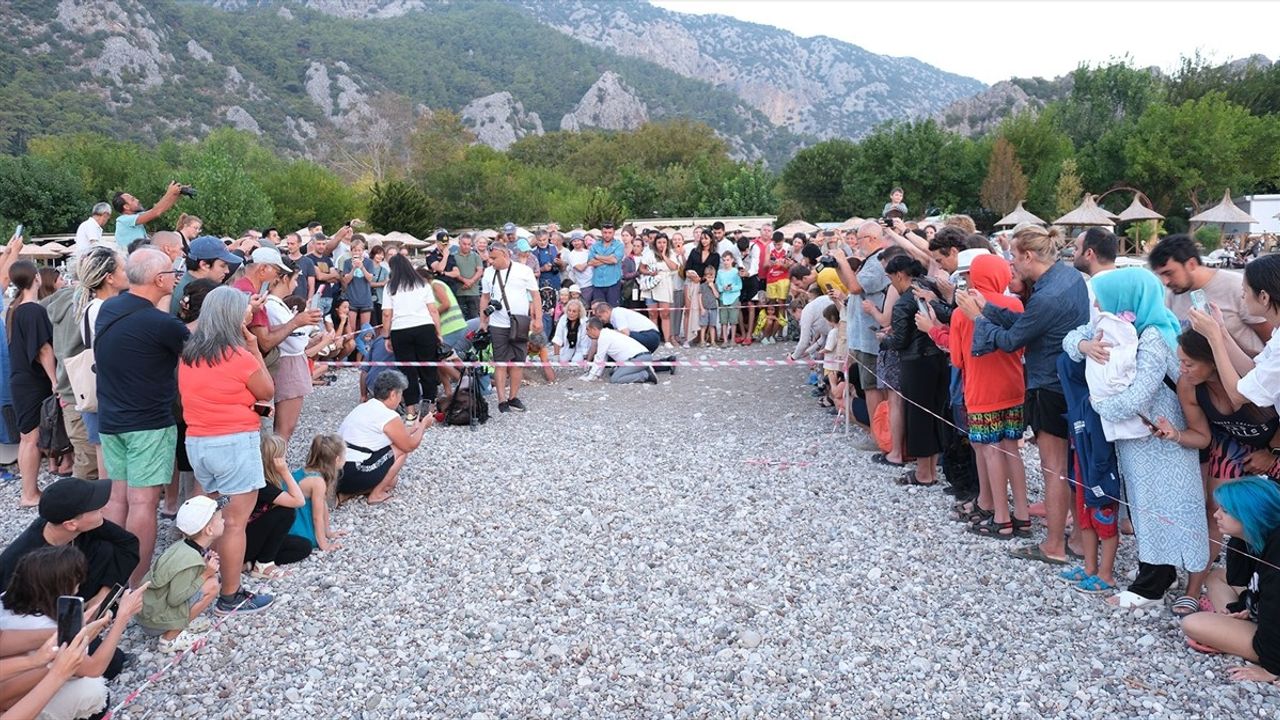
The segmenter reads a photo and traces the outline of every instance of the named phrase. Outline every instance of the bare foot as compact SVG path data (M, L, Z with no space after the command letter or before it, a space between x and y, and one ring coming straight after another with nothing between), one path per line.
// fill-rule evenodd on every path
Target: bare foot
M22 497L19 504L20 508L26 508L37 507L40 501L41 495L37 494L34 498Z
M380 504L386 502L391 496L391 492L385 493L372 493L366 497L367 504L372 505Z

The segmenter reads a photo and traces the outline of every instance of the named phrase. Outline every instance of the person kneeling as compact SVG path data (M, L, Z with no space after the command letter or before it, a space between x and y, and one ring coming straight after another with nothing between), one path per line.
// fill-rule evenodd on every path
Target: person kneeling
M603 375L605 362L648 362L669 363L664 366L618 366L613 369L610 382L614 384L637 383L642 382L657 383L656 371L660 370L675 373L674 356L669 356L656 361L653 355L640 342L620 332L604 327L604 323L598 318L591 318L587 324L587 334L594 342L592 353L596 364L583 379L593 380Z
M183 540L172 544L157 559L144 579L149 584L145 593L139 623L148 635L160 634L158 648L160 652L170 654L190 650L210 624L202 615L216 600L220 591L218 554L209 548L223 535L224 523L221 508L227 503L226 499L218 500L205 496L189 498L180 508L175 519L176 528L185 536Z
M1230 675L1236 681L1274 682L1280 674L1280 570L1275 569L1280 565L1280 488L1265 476L1255 476L1223 484L1213 494L1220 507L1215 514L1220 530L1233 538L1228 547L1225 573L1213 572L1206 584L1215 612L1198 612L1183 618L1182 627L1192 647L1203 652L1234 654L1257 665L1231 668Z
M396 485L398 474L408 455L420 445L426 429L434 423L432 412L424 412L408 427L397 411L409 382L403 373L396 370L386 370L378 374L372 389L372 398L354 408L341 423L338 433L347 445L346 460L338 485L338 499L340 503L354 496L365 495L369 504L376 504L387 500Z

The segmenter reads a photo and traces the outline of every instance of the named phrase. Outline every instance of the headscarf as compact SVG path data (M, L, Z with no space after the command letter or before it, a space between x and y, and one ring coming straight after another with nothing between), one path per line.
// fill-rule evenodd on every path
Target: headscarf
M1171 348L1176 348L1181 326L1176 316L1165 304L1165 289L1157 276L1145 268L1131 267L1117 269L1098 276L1090 282L1100 310L1125 318L1131 313L1135 327L1139 335L1149 327L1157 328Z

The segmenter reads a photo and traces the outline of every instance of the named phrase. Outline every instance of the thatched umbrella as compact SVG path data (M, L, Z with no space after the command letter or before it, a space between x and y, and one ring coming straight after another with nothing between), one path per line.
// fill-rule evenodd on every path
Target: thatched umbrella
M1232 201L1229 189L1226 189L1221 203L1190 218L1190 222L1195 222L1219 224L1256 224L1260 222L1237 207Z
M40 246L46 249L58 253L59 256L67 254L71 251L68 247L57 242L47 242Z
M1123 211L1118 216L1120 222L1125 222L1158 221L1164 219L1162 215L1142 202L1143 196L1135 194L1132 203ZM1150 243L1155 242L1157 235L1157 222L1152 222L1152 234L1147 240L1137 240L1139 252Z
M33 260L50 260L59 258L64 254L53 249L47 248L43 246L33 245L24 245L19 252L19 256L24 259Z
M1014 210L994 224L998 227L1010 227L1019 225L1024 223L1028 223L1042 226L1048 224L1041 219L1023 208L1023 202L1020 201Z
M803 220L795 220L775 230L785 233L783 234L789 237L801 232L811 234L819 230L818 226L814 225Z
M1114 226L1116 221L1111 214L1097 206L1093 196L1086 193L1080 205L1065 215L1055 220L1053 224L1063 226Z

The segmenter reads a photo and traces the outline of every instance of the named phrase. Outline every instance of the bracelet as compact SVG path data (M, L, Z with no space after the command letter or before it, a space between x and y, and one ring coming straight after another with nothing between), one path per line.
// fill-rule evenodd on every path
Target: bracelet
M1182 444L1182 434L1181 430L1177 430L1177 436L1176 443L1180 445Z

